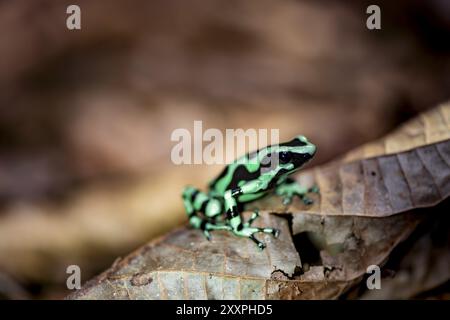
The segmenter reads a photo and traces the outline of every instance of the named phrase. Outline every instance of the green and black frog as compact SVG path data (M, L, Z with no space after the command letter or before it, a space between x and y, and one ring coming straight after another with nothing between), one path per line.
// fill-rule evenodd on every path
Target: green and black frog
M280 232L276 229L252 227L252 223L259 215L256 209L248 221L243 222L241 215L244 205L255 200L263 197L272 192L282 197L285 205L289 204L294 196L299 196L306 205L311 204L312 200L306 196L308 192L318 192L317 187L307 188L298 184L288 176L298 170L313 157L316 151L316 146L309 142L306 137L300 135L288 142L275 145L268 146L255 152L244 155L225 167L221 174L209 184L209 188L207 194L191 186L186 187L183 192L183 201L190 223L194 228L202 230L207 239L211 239L210 231L217 230L227 230L240 237L247 237L254 241L261 250L265 248L265 244L257 239L254 234L260 232L271 234L277 238Z

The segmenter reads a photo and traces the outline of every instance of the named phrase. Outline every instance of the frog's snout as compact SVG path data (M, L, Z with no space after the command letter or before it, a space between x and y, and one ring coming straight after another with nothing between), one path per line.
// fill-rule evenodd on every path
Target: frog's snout
M299 135L298 137L297 135L297 139L301 141L301 142L308 143L308 139L304 136L303 135Z
M308 149L308 153L309 153L312 158L316 152L316 146L314 144L308 143L307 147Z
M300 135L296 137L299 141L303 142L304 146L306 149L306 153L312 157L315 153L316 151L316 147L314 144L310 143L308 139L305 136L301 135Z

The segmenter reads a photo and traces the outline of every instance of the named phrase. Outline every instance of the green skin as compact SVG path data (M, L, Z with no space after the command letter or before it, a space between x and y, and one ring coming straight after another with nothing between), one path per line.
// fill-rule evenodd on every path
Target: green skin
M264 249L266 245L257 239L254 234L260 232L272 234L275 238L279 236L279 231L272 228L264 228L252 227L252 223L259 215L256 209L248 222L243 222L240 213L243 209L245 204L261 198L274 191L277 195L282 196L284 205L289 204L294 196L299 196L305 204L311 204L312 200L305 195L309 192L318 192L317 186L309 189L299 185L287 176L297 171L301 166L312 158L317 148L303 136L297 136L290 142L269 146L258 151L244 156L229 164L219 176L209 184L208 192L204 193L193 187L187 186L183 192L183 201L190 223L194 228L202 230L207 239L211 239L210 231L217 230L227 230L240 237L247 237L257 244L259 249Z

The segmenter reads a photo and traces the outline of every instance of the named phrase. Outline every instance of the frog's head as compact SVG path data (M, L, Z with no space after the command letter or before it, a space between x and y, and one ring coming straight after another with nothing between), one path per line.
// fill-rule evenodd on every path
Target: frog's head
M279 166L290 172L296 171L313 157L316 151L316 146L308 141L307 137L300 135L288 142L280 144L277 151L278 151Z

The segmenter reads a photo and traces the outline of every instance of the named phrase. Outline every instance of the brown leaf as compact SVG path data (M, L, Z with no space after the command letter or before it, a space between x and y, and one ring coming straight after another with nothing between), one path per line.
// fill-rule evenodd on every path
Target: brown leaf
M360 298L367 299L405 299L417 297L428 297L431 291L446 283L450 278L450 220L448 215L450 202L447 200L433 208L422 209L432 211L433 215L433 219L429 219L418 228L414 232L409 239L396 248L389 259L385 267L387 271L381 281L382 285L380 290L365 290Z
M263 252L259 252L253 243L243 238L238 238L224 232L215 232L212 241L208 242L197 229L182 228L144 246L121 261L69 297L79 299L301 299L336 298L362 279L368 266L383 264L397 244L408 237L428 212L413 209L432 206L447 198L450 192L450 129L449 124L450 104L446 104L412 121L384 139L355 150L337 161L301 174L298 178L305 184L318 184L321 191L313 206L307 207L297 200L287 208L280 206L281 199L274 196L254 204L264 210L258 224L274 226L281 230L280 239L274 239L267 235L263 236L268 246Z
M315 203L307 208L297 199L288 210L292 212L306 212L310 214L364 216L384 217L416 208L432 206L438 203L450 195L450 121L450 102L419 116L380 140L365 145L350 152L342 158L318 168L313 169L300 174L297 179L303 184L319 186L321 197L314 197ZM265 204L265 208L280 210L279 201Z

